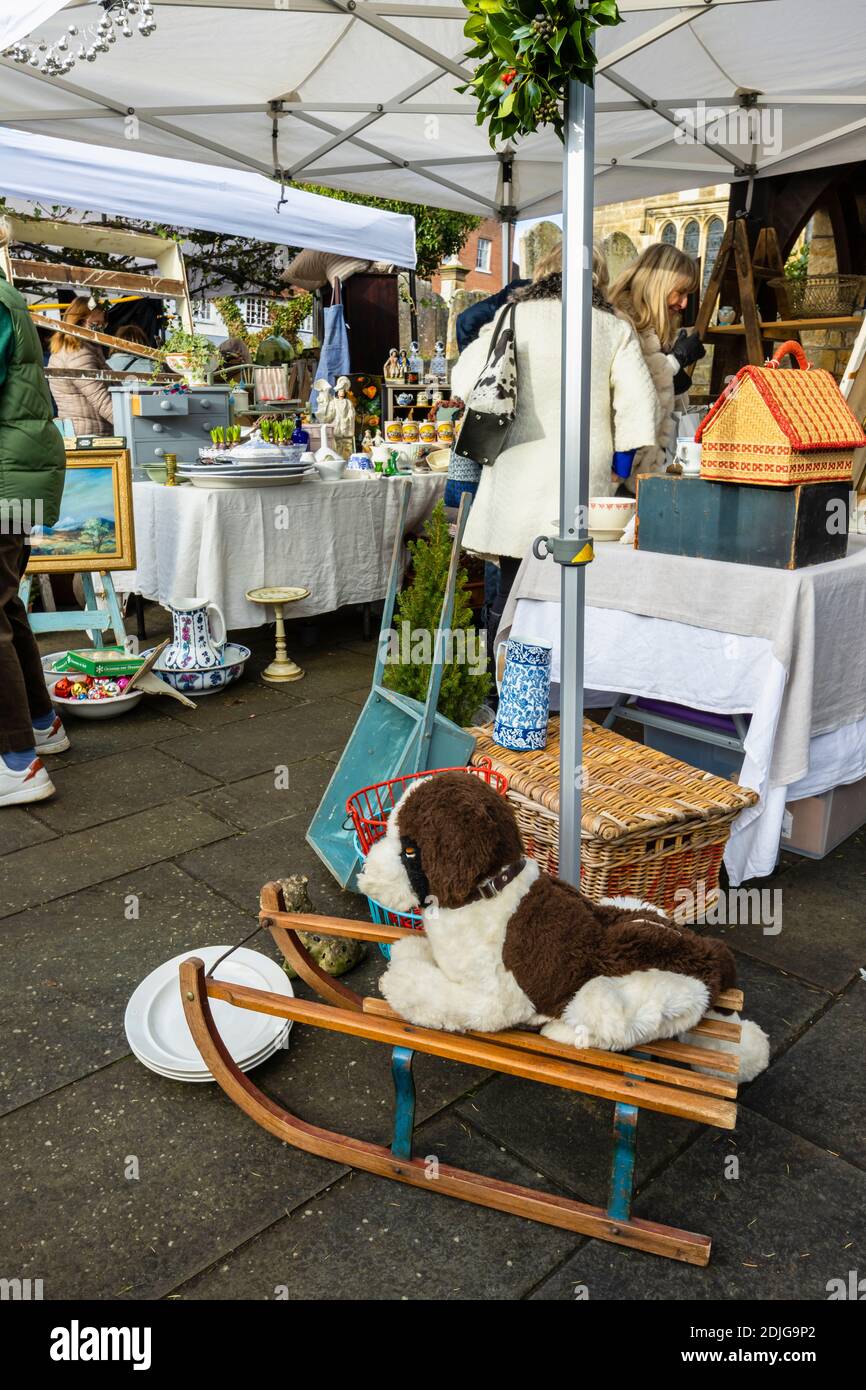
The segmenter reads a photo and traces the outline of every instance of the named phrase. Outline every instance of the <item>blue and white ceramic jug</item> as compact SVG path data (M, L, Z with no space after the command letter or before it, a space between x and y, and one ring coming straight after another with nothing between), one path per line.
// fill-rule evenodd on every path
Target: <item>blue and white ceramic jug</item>
M506 658L493 737L500 746L519 751L537 751L546 747L549 710L552 650L548 643L524 641L518 637L510 637L506 647Z
M161 664L165 669L179 671L210 669L223 666L226 640L226 625L220 608L215 604L198 597L176 599L167 605L172 615L173 625L173 639L162 655ZM213 611L219 619L220 636L214 636L209 619L209 611Z

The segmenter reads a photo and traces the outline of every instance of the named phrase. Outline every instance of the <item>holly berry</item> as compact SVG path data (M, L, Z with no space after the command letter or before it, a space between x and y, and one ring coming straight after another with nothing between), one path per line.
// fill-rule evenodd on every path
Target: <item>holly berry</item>
M536 110L538 118L540 124L552 124L558 119L559 113L559 104L555 98L545 95L539 101Z
M539 38L548 40L552 40L555 35L556 27L553 21L545 16L537 16L531 23L530 27L532 31Z
M511 68L502 73L501 78L502 82L507 86L510 86L516 76L517 72L517 68Z

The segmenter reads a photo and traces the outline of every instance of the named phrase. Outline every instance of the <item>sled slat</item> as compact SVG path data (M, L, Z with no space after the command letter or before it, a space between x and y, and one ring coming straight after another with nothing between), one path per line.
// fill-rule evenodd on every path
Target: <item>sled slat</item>
M628 1076L615 1077L604 1072L554 1058L535 1056L472 1037L419 1028L404 1022L367 1015L354 1009L343 1009L298 998L290 998L209 978L206 983L208 996L247 1009L403 1047L556 1086L675 1115L725 1129L735 1128L737 1106L726 1100L681 1091L671 1087L640 1081Z
M721 1078L713 1078L677 1067L637 1059L626 1053L615 1053L593 1048L581 1049L557 1042L540 1034L514 1029L491 1033L471 1031L466 1035L526 1051L641 1077L647 1081L660 1081L668 1085L728 1099L735 1099L737 1095L737 1083ZM367 996L362 1003L365 1014L398 1020L399 1016L386 1001ZM719 1053L701 1050L704 1065L712 1065Z

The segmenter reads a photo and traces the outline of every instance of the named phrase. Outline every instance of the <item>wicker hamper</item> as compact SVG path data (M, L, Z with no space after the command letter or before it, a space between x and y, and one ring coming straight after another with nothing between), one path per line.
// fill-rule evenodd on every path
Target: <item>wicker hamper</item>
M805 483L851 481L854 450L866 445L866 437L830 372L810 367L800 344L791 340L781 345L765 367L744 366L706 415L695 437L702 445L700 476L708 480L781 486ZM800 370L783 370L780 363L789 354L797 363Z
M720 865L733 820L739 812L759 800L756 792L703 772L584 719L584 783L582 808L581 889L592 900L618 895L634 895L674 913L683 906L683 890L694 895L693 901L711 901L717 888ZM559 720L554 716L550 721L547 746L542 752L512 752L493 742L491 725L471 729L477 740L472 764L486 758L509 779L507 795L515 810L526 851L554 876L559 870Z

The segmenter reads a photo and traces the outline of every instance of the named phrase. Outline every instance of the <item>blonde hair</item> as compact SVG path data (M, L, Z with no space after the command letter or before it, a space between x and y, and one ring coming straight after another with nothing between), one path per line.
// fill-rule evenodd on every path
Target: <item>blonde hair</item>
M78 326L83 325L92 312L87 297L80 296L72 300L67 307L63 315L62 323ZM81 347L84 340L64 333L61 328L52 334L49 345L51 353L59 353L65 350L75 350Z
M11 242L12 238L12 230L10 220L4 215L0 215L0 249Z
M676 335L675 318L668 301L672 292L691 294L699 288L699 274L697 262L677 247L662 242L647 247L630 266L621 274L610 288L608 296L613 306L629 319L640 335L652 330L657 336L664 351L670 350Z
M604 253L597 244L593 244L592 259L592 276L593 288L606 297L609 283L609 271ZM533 284L552 274L562 272L562 243L560 242L543 256L535 268L533 276Z

